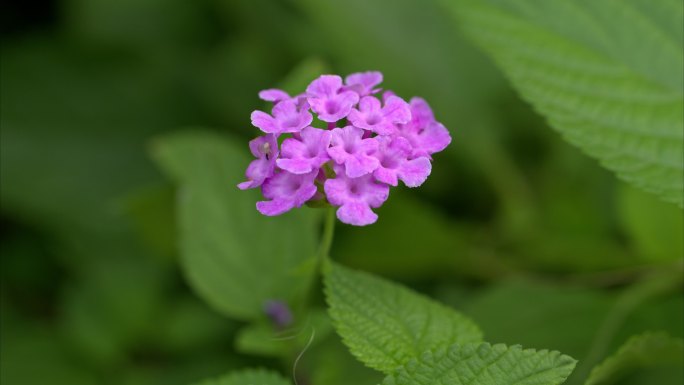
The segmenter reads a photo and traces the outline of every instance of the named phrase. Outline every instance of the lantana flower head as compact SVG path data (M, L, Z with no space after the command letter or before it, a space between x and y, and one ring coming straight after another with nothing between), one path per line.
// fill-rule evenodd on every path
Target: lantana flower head
M379 71L370 71L348 75L344 81L338 75L323 75L311 82L304 93L294 96L276 88L259 92L260 99L273 103L272 112L254 111L251 116L252 124L265 133L250 142L250 149L255 158L247 167L246 180L238 185L239 189L260 188L265 199L256 203L257 211L268 216L278 215L308 203L317 206L331 205L337 208L337 218L347 224L362 226L374 223L379 216L372 210L379 207L388 199L390 186L397 186L401 180L407 187L417 187L425 182L431 171L432 155L445 149L451 141L449 131L436 120L430 106L422 98L412 98L409 103L390 91L386 91L378 98L383 77ZM314 113L319 121L325 122L326 127L313 127Z

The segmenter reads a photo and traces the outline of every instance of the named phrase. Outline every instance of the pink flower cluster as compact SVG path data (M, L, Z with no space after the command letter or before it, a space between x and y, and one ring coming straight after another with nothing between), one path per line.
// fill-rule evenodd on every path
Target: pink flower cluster
M309 84L305 93L292 97L283 91L275 89L261 91L258 97L274 104L271 114L255 110L251 116L252 124L266 134L249 142L250 150L257 159L250 163L246 172L247 181L238 184L239 189L260 188L266 200L256 203L257 210L265 215L276 216L308 202L325 200L337 208L337 217L344 223L360 226L371 224L377 220L377 215L371 210L382 205L389 196L389 186L397 186L400 179L407 187L416 187L422 184L431 172L431 155L446 148L451 140L448 130L440 123L436 121L428 104L422 98L414 98L408 103L390 91L383 92L381 99L375 96L382 91L378 86L384 78L379 71L350 74L344 81L338 75L322 75ZM324 128L313 128L314 113L321 122ZM278 146L278 141L283 134L292 134Z

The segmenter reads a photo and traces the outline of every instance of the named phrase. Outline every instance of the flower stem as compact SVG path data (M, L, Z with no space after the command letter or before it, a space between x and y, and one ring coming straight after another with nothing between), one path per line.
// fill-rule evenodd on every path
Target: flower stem
M323 227L322 235L318 253L318 259L317 263L319 264L327 258L328 259L334 236L334 231L336 219L335 214L335 207L329 207L326 211Z

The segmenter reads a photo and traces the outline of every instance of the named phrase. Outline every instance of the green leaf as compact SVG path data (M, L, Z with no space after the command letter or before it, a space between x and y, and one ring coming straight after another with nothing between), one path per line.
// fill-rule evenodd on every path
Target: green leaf
M294 352L300 352L308 345L308 349L323 341L332 331L332 326L329 318L323 309L313 309L307 316L302 317L301 321L285 330L275 330L270 322L259 322L246 326L238 332L235 341L235 346L237 351L244 353L268 356L281 356L286 357Z
M329 312L337 331L355 356L369 367L388 373L429 349L436 349L449 346L454 343L480 342L483 336L477 326L467 318L455 311L428 298L393 283L366 273L354 271L332 262L325 267L325 290L330 308Z
M178 207L181 259L190 283L209 304L226 315L241 319L254 319L262 315L263 304L270 299L284 300L290 303L298 299L311 280L315 230L314 213L306 210L295 210L280 217L266 218L256 211L255 202L260 199L257 191L240 191L235 185L244 179L244 171L249 162L243 147L238 148L221 136L208 132L186 132L167 136L156 141L153 148L153 155L162 168L180 184Z
M684 232L684 219L681 212L670 205L656 199L650 195L623 184L617 192L620 212L624 228L629 236L629 240L639 254L640 259L654 262L680 259L684 254L684 243L682 239Z
M612 384L634 371L647 368L671 366L684 367L684 340L677 338L673 338L664 333L647 333L630 338L620 349L616 354L608 358L593 369L585 385L595 385Z
M684 65L683 36L683 3L677 0L652 1L648 0L579 0L573 1L519 0L445 0L469 36L490 54L520 92L564 137L594 157L625 180L682 207L684 168L684 76L681 69Z
M208 380L195 384L196 385L289 385L292 383L279 374L274 372L261 369L249 369L238 372L229 374L225 376L216 379Z
M566 285L556 285L518 279L501 281L469 296L467 304L462 305L463 312L474 320L486 334L488 340L504 343L509 345L538 346L561 351L581 360L591 344L595 332L605 317L613 302L613 298L600 291Z
M484 343L478 344L453 345L449 347L425 352L420 358L412 360L384 380L383 385L526 385L551 385L563 383L575 366L576 362L573 358L555 351L524 349L517 345L510 347L502 344L494 345Z

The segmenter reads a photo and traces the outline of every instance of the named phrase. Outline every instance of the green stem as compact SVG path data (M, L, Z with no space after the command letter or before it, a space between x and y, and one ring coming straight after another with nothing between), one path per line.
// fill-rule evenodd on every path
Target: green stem
M330 250L331 248L334 236L334 231L336 219L334 207L329 207L326 211L322 236L317 257L317 263L320 265L322 261L329 257Z

